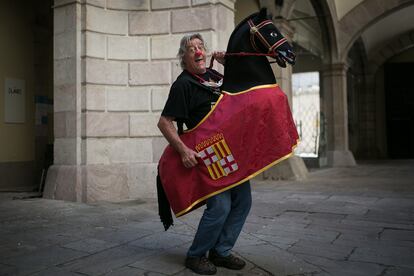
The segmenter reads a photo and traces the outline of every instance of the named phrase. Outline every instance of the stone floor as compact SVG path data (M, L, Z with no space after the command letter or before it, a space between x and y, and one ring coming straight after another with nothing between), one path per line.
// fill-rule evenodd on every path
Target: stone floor
M247 261L248 265L241 271L231 271L219 267L217 275L376 275L380 276L403 275L414 275L414 160L400 161L367 162L353 168L324 169L313 171L307 181L253 182L253 206L247 222L233 252ZM157 205L153 200L112 203L85 204L33 198L25 198L28 194L1 193L0 198L0 275L194 275L183 266L186 251L192 240L202 210L197 210L176 221L172 229L164 232L157 216Z

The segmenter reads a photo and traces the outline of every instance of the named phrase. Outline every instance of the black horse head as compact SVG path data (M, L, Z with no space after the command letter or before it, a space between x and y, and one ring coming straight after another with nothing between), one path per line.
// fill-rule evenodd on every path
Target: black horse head
M227 49L226 64L224 74L223 90L230 92L235 92L259 85L276 83L273 72L266 57L259 55L267 54L274 58L280 67L286 67L286 62L293 65L295 61L295 55L291 46L269 18L266 13L266 9L262 9L260 12L252 14L243 20L235 29L230 37ZM250 55L242 56L236 54L239 53L251 53Z
M250 40L253 47L257 52L264 53L272 54L279 66L286 67L286 62L292 65L295 63L295 55L291 46L287 41L287 40L280 32L273 23L271 19L267 17L266 13L266 9L262 9L254 18L247 19L247 22L250 28Z

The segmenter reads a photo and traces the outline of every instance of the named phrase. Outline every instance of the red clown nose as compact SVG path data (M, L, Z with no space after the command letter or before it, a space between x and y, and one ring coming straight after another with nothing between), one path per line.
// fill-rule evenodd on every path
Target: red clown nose
M201 50L197 50L195 53L196 58L197 57L202 55L202 51Z

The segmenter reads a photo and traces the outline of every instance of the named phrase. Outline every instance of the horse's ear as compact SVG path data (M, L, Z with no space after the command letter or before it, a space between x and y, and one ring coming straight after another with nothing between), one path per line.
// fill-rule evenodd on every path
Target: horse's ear
M267 8L261 8L258 15L259 18L266 19L267 17Z

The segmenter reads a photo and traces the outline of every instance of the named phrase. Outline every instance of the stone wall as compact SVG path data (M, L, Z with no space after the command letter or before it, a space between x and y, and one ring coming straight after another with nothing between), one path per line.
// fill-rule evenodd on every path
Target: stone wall
M119 200L150 197L155 197L155 186L156 166L166 142L162 137L156 125L172 82L181 71L176 56L181 37L187 32L200 32L204 37L210 49L225 49L230 34L234 27L234 1L198 0L165 1L161 0L124 1L118 0L87 0L79 1L55 0L55 79L54 83L55 97L55 162L49 172L45 192L46 197L80 201Z

